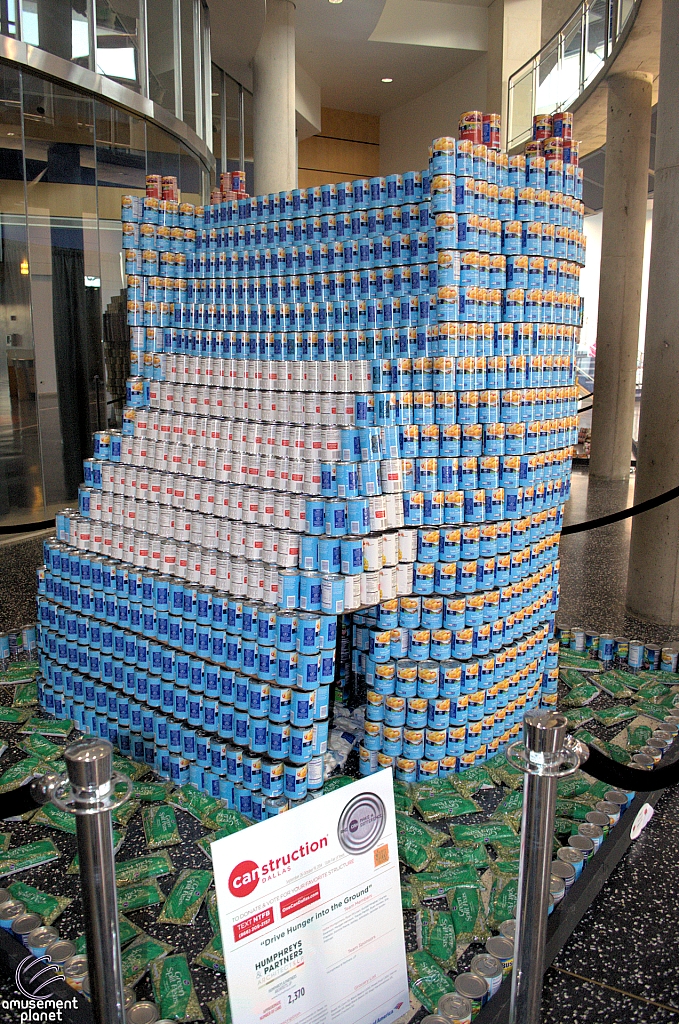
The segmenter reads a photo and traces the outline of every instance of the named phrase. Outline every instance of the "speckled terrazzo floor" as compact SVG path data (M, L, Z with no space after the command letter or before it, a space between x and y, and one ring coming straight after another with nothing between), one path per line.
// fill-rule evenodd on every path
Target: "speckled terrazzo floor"
M545 977L542 1024L664 1024L679 1020L679 937L674 906L679 895L676 867L679 858L679 790L665 792L648 827L629 850ZM624 614L629 527L628 522L563 539L561 551L562 568L560 621L653 642L679 639L679 631L633 620ZM0 546L0 630L16 627L34 618L34 568L41 560L41 538ZM633 476L627 485L590 485L585 470L574 470L572 499L566 513L565 523L591 519L629 505L633 500ZM191 866L202 866L202 855L190 841L186 846ZM49 867L45 867L34 883L49 889ZM191 833L192 821L182 814L182 823Z

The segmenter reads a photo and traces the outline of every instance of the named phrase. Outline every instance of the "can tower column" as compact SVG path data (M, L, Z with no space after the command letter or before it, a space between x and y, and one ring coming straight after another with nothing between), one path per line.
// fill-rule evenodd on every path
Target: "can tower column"
M635 401L637 356L648 185L652 92L650 77L640 71L612 76L608 81L608 103L601 259L590 470L590 477L610 481L629 479Z

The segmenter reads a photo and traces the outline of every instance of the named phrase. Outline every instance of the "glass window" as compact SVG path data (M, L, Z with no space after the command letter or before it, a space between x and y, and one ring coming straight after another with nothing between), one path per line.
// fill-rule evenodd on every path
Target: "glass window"
M122 228L120 220L121 196L131 194L144 196L146 168L146 125L144 121L99 101L96 105L96 143L95 147L100 265L99 284L102 310L106 387L101 389L101 422L110 427L120 427L125 396L125 382L129 372L129 331L126 314L126 283L122 258Z
M38 414L36 371L31 308L30 258L27 234L21 124L20 81L19 71L3 66L0 70L0 431L0 520L4 524L44 518L44 497Z
M203 168L201 163L185 146L180 144L180 162L179 185L182 201L202 205L204 196L203 191Z
M250 195L254 195L254 162L253 139L253 98L251 93L243 88L243 123L242 127L244 144L244 157L245 159L244 168L246 176L246 190Z
M85 67L90 67L90 35L87 17L87 0L21 0L21 21L22 39L29 44L37 46L55 55L75 62Z
M196 104L195 81L194 46L194 0L180 0L181 18L181 60L183 107L183 119L191 128L196 129Z
M240 166L240 106L239 87L238 83L225 74L226 141L227 171L239 170Z
M175 112L175 64L174 41L175 32L174 19L175 4L171 0L146 0L147 6L149 82L151 99L168 110Z
M223 148L226 142L226 135L222 133L222 110L223 72L213 63L211 69L212 122L212 150L217 160L216 175L216 181L218 186L220 173L225 169L223 157Z
M96 14L96 65L95 70L99 73L119 80L129 87L138 90L139 68L139 0L95 0Z
M16 37L18 36L18 26L17 22L18 8L18 0L0 0L0 32L5 35Z
M94 147L94 106L91 98L30 75L23 75L24 123L30 275L38 377L46 382L46 406L40 405L40 429L43 448L44 486L47 503L73 499L82 476L82 459L91 453L91 436L98 424L97 404L102 405L101 386L104 379L101 321L100 288L90 286L100 275Z

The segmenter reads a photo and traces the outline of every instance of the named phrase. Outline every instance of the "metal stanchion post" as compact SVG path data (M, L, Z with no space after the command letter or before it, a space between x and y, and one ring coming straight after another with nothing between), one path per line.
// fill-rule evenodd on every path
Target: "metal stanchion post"
M112 770L112 744L107 740L94 737L84 737L68 746L64 752L70 786L64 783L56 788L51 800L58 806L76 814L77 835L92 1005L97 1024L125 1024L123 981L121 961L111 816L111 811L127 799L131 789L130 781ZM121 782L127 782L127 791L124 796L115 796L115 786Z
M550 886L553 833L557 780L576 771L583 759L581 745L566 735L567 721L564 715L546 710L526 712L523 725L524 743L514 743L507 749L507 756L511 763L525 772L515 947L510 1009L510 1024L539 1024Z

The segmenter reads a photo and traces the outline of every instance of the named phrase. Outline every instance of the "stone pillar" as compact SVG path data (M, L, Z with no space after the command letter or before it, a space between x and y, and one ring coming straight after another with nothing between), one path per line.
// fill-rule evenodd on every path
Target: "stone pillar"
M679 0L663 0L658 98L653 222L643 380L635 494L635 503L655 496L679 484L679 107ZM627 609L631 615L661 624L679 625L679 499L633 518L627 589Z
M608 105L604 189L602 243L590 467L590 477L611 481L629 478L634 414L639 323L648 185L652 92L650 77L640 71L612 76L608 81Z
M502 114L501 142L503 149L506 145L508 128L507 121L508 81L510 76L531 58L541 47L542 0L494 0L488 7L487 87L485 110ZM530 124L531 113L529 106L530 91L523 88L515 97L515 121Z
M253 127L255 194L264 194L297 188L297 164L295 90L295 32L294 21L295 7L291 0L267 0L264 31L253 60Z
M42 0L37 5L38 32L39 46L51 53L70 61L72 57L72 20L71 0Z

